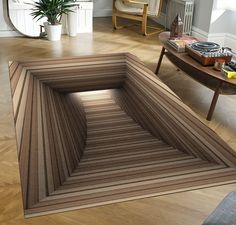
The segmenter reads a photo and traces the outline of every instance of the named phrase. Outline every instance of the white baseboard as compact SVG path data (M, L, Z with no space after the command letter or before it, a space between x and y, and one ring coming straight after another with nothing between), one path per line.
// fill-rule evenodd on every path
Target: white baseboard
M228 47L232 48L233 51L236 51L236 36L235 34L227 33L208 33L202 30L195 27L193 27L192 30L192 35L197 38L204 41L208 41L215 42L221 45L221 46Z
M94 10L93 13L93 17L105 17L112 16L112 9L96 9L98 10Z
M224 46L225 44L225 38L226 34L224 33L212 33L214 34L209 34L208 37L207 41L208 39L208 41L217 43L221 46Z
M19 32L12 30L0 30L0 37L17 37L22 36Z
M225 41L224 43L225 47L229 47L232 48L233 51L236 52L236 35L234 34L227 33L225 36Z
M192 26L192 36L193 36L199 39L200 40L206 41L208 38L208 33L196 27Z

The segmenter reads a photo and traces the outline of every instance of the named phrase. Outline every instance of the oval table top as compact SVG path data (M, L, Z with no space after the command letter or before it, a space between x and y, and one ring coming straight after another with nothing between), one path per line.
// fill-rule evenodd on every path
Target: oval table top
M159 36L159 40L163 43L163 47L168 51L164 54L172 61L174 57L179 63L182 63L182 66L179 68L188 74L190 76L194 75L188 72L190 71L185 71L184 67L186 66L188 67L192 67L192 73L200 73L206 76L209 78L223 81L224 83L229 84L230 87L235 86L236 89L236 79L229 79L223 76L220 71L216 71L213 67L214 66L204 66L202 65L197 61L191 57L185 52L183 53L179 53L173 48L166 44L166 43L170 36L170 32L161 32ZM177 66L179 67L178 63L172 62ZM204 83L203 84L207 86L209 86ZM192 77L195 79L195 76ZM199 82L203 83L200 81L199 81ZM209 87L209 88L213 89L210 87ZM170 54L167 53L169 52Z

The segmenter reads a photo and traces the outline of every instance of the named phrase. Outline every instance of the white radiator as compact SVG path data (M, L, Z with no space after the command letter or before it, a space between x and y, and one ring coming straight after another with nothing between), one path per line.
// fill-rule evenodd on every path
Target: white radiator
M186 34L191 34L192 27L192 23L194 6L194 0L169 0L168 6L167 9L167 28L169 28L170 30L171 24L177 15L178 13L184 25L183 28L183 33Z

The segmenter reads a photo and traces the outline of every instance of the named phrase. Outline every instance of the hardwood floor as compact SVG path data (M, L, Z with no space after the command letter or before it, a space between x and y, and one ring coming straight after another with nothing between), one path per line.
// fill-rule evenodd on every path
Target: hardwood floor
M204 219L215 207L224 196L230 191L236 188L236 184L222 186L204 189L133 201L74 211L28 219L24 219L23 214L18 166L16 148L14 136L13 118L8 73L8 61L22 59L36 59L50 57L72 56L85 55L97 53L125 52L129 52L138 56L148 67L154 71L160 53L161 47L156 35L148 37L144 37L132 31L123 29L113 32L111 25L111 18L95 18L94 34L81 34L74 38L63 36L62 41L53 43L45 40L24 38L0 38L0 150L0 224L3 225L15 224L19 225L24 224L47 224L51 225L58 224L67 224L90 225L94 224L103 225L118 225L122 224L133 225L155 224L162 225L193 225L201 224ZM236 107L234 103L236 96L220 96L213 118L211 122L204 120L209 107L213 92L194 81L181 72L176 69L166 58L164 58L159 77L165 83L188 105L197 113L204 123L208 125L214 130L236 151L236 118L235 120Z

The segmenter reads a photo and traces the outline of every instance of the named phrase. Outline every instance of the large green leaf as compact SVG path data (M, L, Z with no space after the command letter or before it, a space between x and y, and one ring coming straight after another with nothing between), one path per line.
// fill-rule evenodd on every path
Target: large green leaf
M40 19L46 17L48 22L53 25L60 23L60 21L62 14L66 14L71 11L70 8L71 7L70 3L74 2L71 0L39 0L39 1L32 4L31 4L33 7L31 15L36 19Z

